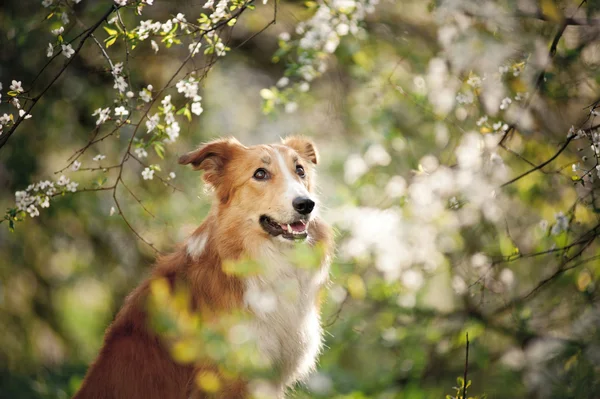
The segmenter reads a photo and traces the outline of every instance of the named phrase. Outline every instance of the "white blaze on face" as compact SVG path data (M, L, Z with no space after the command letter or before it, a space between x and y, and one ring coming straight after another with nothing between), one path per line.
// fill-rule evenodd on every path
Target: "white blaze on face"
M293 176L288 167L283 156L280 152L276 150L275 152L280 169L285 182L285 188L284 196L285 200L288 200L291 206L293 200L298 197L307 197L312 199L308 191L304 185L294 176Z

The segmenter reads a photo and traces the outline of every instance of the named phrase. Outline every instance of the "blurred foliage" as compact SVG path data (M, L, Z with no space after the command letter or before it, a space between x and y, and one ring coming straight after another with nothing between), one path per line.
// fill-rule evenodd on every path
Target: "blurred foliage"
M301 86L294 44L297 22L309 20L320 2L289 1L280 1L276 24L261 32L273 17L270 3L242 15L227 39L231 52L214 64L202 83L203 115L182 124L180 138L163 154L162 149L147 155L166 173L175 172L174 189L156 180L142 180L140 164L124 170L123 177L142 204L120 188L121 210L136 231L162 251L169 251L199 226L210 205L197 173L176 166L176 156L213 137L232 135L247 145L271 141L296 132L314 137L321 153L319 184L324 216L336 226L338 248L322 310L326 341L317 372L289 396L297 398L428 398L461 397L466 332L470 338L468 396L494 398L597 398L600 394L600 309L597 304L600 255L599 183L595 105L600 99L600 2L563 0L443 1L381 1L360 25L365 29L343 38L332 56L316 53L329 67L305 92ZM103 333L127 295L150 271L155 255L111 209L115 205L109 191L66 193L38 216L17 222L13 233L6 222L0 224L0 398L70 398L101 346ZM0 209L14 208L16 192L37 181L56 178L72 154L87 143L96 121L92 111L113 101L113 80L97 47L89 42L0 152ZM227 374L249 373L268 378L268 368L260 368L242 338L234 349L224 338L244 315L233 315L208 328L185 308L185 291L167 294L163 280L152 285L155 328L168 338L173 357L184 364L204 355L208 347ZM36 1L8 1L0 9L0 80L5 94L12 79L30 83L46 62L46 47L58 25L44 21L48 12ZM146 42L130 58L132 86L142 88L149 82L165 83L187 55L187 49L161 49L156 55ZM191 19L202 12L202 2L156 0L143 17L163 20L182 12ZM82 0L64 36L75 36L76 27L91 26L112 2ZM91 158L99 153L116 160L132 133L125 127L120 134L94 145L82 159L84 166L95 165ZM68 174L83 187L105 186L117 176L114 170L79 171ZM207 391L219 389L218 377L206 372L197 381ZM256 265L248 262L231 266L230 273L254 273ZM118 40L109 49L116 57L125 58L126 49ZM299 251L298 264L311 264L315 253ZM463 166L479 156L487 158L467 174ZM47 83L60 67L53 64L39 79ZM277 84L285 74L294 90L279 90ZM546 165L501 188L504 183L550 160ZM587 131L577 139L570 137L570 127ZM293 41L281 40L281 33L290 33ZM112 33L96 31L102 41Z

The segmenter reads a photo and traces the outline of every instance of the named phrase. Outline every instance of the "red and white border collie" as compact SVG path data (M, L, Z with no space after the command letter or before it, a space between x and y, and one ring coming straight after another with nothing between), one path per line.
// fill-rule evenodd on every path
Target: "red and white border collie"
M75 398L147 399L156 398L247 398L251 396L248 381L241 376L231 379L223 378L218 393L206 394L195 384L195 376L204 370L213 370L220 376L219 366L206 361L190 364L179 364L172 359L167 343L150 329L147 304L153 279L166 279L173 290L176 283L185 284L190 294L190 309L209 318L241 310L249 315L257 352L269 360L275 375L268 384L274 397L283 398L287 387L307 376L314 366L322 342L319 309L319 290L326 284L333 245L331 228L317 216L319 205L314 193L315 177L314 166L319 161L314 143L304 137L288 137L279 144L246 147L233 138L213 141L181 157L179 164L190 164L197 170L202 170L204 181L214 190L215 200L207 218L177 251L158 260L151 276L130 294L111 326L107 329L103 346L96 361L92 364ZM290 249L297 245L321 246L319 268L296 267L290 258ZM229 274L223 270L224 262L247 258L262 264L263 273L247 277Z

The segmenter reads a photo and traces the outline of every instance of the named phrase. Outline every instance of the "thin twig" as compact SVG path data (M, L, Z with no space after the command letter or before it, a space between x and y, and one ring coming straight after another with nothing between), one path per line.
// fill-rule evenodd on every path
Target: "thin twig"
M114 10L119 8L113 4L98 21L90 28L87 31L83 36L77 48L74 53L53 79L50 82L38 95L34 97L26 112L18 118L10 129L0 136L0 149L4 146L10 137L25 118L32 110L38 102L54 84L78 55L86 41L93 33L108 17Z
M467 399L467 388L468 368L469 347L469 343L468 332L466 332L466 351L465 362L463 382L463 399Z
M577 136L573 135L567 138L567 139L558 151L550 158L546 161L530 169L518 176L504 183L499 187L503 188L517 181L533 172L541 169L553 161L567 148L569 143Z

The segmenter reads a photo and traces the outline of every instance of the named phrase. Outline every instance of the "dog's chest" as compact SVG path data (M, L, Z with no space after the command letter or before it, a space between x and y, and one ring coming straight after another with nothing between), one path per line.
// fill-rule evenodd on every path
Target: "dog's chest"
M307 375L314 366L321 346L321 330L318 310L316 304L318 291L327 277L327 267L311 270L296 267L281 255L270 256L265 260L268 271L267 275L247 279L244 299L248 307L254 314L254 333L259 349L272 363L279 372L281 385L287 385Z

